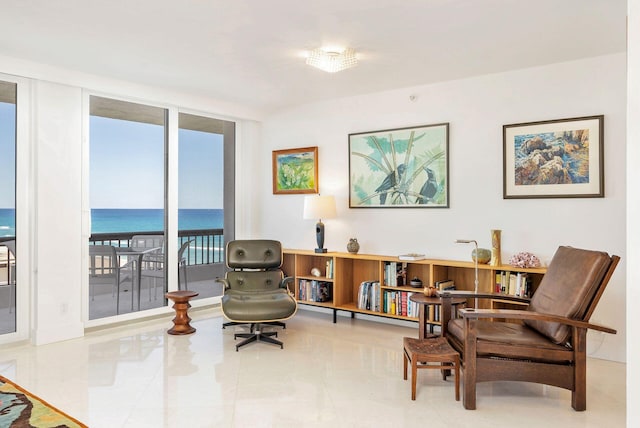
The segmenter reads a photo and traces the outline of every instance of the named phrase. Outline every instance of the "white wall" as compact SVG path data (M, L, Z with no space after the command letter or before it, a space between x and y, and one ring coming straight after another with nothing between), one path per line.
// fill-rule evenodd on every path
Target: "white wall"
M35 270L31 286L33 299L32 326L32 339L34 343L41 344L83 335L83 325L81 315L81 291L82 271L78 268L82 249L81 232L81 200L82 118L81 89L73 87L45 82L36 82L33 93L34 161L35 169L34 208L36 215L33 249Z
M263 144L256 148L254 191L241 197L242 202L255 206L252 213L256 226L252 235L280 239L287 248L315 248L314 221L302 219L303 195L272 195L271 150L311 146L319 146L319 184L321 194L335 194L338 206L338 218L326 221L326 247L333 251L345 251L349 237L357 237L363 253L396 255L407 251L421 251L434 258L469 260L471 247L452 243L457 238L476 239L481 247L490 247L490 229L502 229L502 260L520 251L531 251L548 263L559 244L601 250L622 256L622 260L592 320L618 329L618 335L594 334L589 340L590 353L599 357L621 361L625 360L625 139L626 67L624 53L584 60L323 102L297 107L267 118L263 123ZM348 209L348 133L438 123L450 123L450 209ZM605 198L506 200L502 199L502 124L605 114Z
M627 338L627 413L627 427L640 427L640 409L631 403L640 403L640 389L632 387L640 376L640 366L638 356L640 352L640 329L636 328L640 325L640 312L637 308L640 300L640 262L640 224L638 220L640 216L640 200L637 195L640 188L640 172L637 167L637 163L640 156L640 86L640 0L628 0L628 34L627 67L628 85L627 92L628 96L627 155L627 257L635 263L628 263L627 278L628 289L627 302L627 325L636 327L628 329Z

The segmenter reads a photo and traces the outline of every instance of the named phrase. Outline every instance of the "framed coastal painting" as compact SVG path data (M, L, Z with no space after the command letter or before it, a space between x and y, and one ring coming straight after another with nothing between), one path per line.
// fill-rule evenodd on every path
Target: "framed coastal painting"
M528 198L575 198L604 197L604 115L524 123L507 125L503 125L503 199Z
M449 123L436 124L349 134L349 208L449 208L449 174L448 145Z
M280 150L272 151L273 194L293 194L318 193L318 147L301 148Z

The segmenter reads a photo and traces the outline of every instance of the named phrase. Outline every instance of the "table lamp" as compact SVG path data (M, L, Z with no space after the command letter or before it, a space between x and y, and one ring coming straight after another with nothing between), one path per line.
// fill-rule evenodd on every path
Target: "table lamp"
M328 251L324 247L324 226L322 219L332 218L336 216L336 208L334 196L326 196L315 195L311 196L306 196L304 202L303 219L318 219L316 226L316 233L317 247L315 250L316 253L325 253Z
M457 243L471 243L475 244L475 257L473 257L475 262L475 280L474 284L475 288L473 292L478 293L478 283L479 285L478 276L478 245L476 240L470 240L458 239L454 242ZM478 305L478 300L476 297L475 302L475 306L477 309Z

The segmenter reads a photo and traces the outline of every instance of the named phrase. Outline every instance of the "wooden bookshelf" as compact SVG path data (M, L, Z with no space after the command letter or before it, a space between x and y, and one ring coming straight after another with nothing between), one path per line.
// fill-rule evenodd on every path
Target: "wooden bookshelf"
M453 280L457 290L474 290L475 266L472 261L463 261L428 259L411 261L399 260L397 256L392 256L331 252L319 254L309 250L301 250L285 249L284 255L283 269L286 275L294 277L292 291L300 304L322 307L333 310L333 323L338 311L350 312L352 317L355 313L359 313L403 320L417 321L417 317L385 312L385 306L382 300L378 302L379 311L358 307L359 290L362 282L378 282L380 286L379 300L388 292L412 293L423 292L422 288L414 288L407 285L413 277L419 277L424 286L433 285L438 281ZM542 278L546 272L546 268L522 269L508 265L496 266L482 264L478 265L479 292L493 292L496 288L496 272L525 272L531 279L531 292L534 293ZM301 298L299 285L301 280L328 282L332 287L331 299L323 302L316 302ZM394 286L385 283L385 271L392 262L404 267L404 280L401 285ZM504 307L506 302L497 300L485 303L483 307L490 308ZM428 315L434 325L439 325L439 317L432 312ZM314 268L320 272L320 276L315 276L311 273ZM467 304L470 308L474 303L471 298ZM514 302L509 302L511 308ZM330 270L327 263L331 264Z

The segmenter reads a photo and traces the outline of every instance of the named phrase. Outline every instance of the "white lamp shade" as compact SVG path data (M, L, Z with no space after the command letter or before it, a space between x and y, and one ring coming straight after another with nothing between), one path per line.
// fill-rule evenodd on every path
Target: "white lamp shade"
M312 196L305 196L304 202L303 217L305 219L321 219L334 218L336 215L336 206L334 196L326 196L314 195Z

